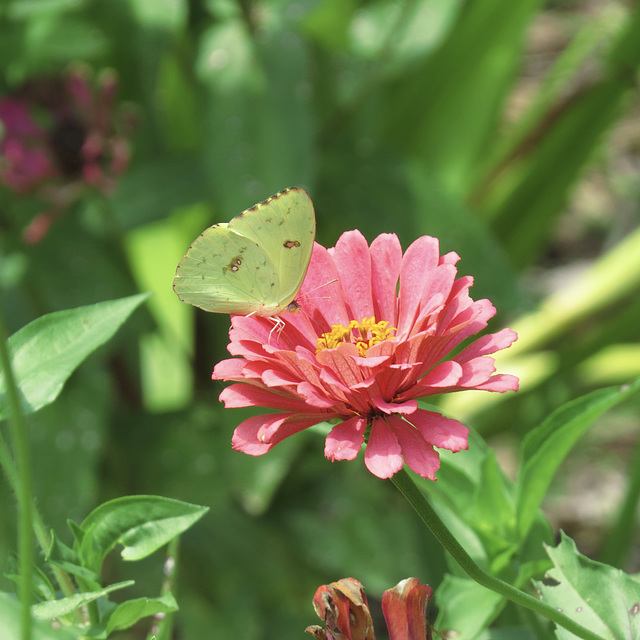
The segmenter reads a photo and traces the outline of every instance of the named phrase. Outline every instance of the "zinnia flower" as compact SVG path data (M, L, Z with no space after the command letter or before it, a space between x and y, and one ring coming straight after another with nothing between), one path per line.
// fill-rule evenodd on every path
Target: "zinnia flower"
M126 169L129 158L129 148L126 139L117 131L113 105L117 84L116 74L107 71L101 74L97 89L93 89L83 68L77 68L62 77L33 79L13 93L0 99L0 118L2 133L0 141L0 181L18 194L34 192L52 204L51 210L38 215L25 232L26 241L33 243L39 241L48 229L52 221L80 196L84 187L90 186L105 194L114 187L116 177Z
M375 640L373 624L366 595L360 582L352 578L346 578L318 588L313 599L313 606L318 616L325 622L325 626L315 625L307 627L306 631L320 640ZM428 606L433 590L427 585L419 584L418 578L407 578L391 589L385 591L382 597L382 607L390 640L431 640L431 629L426 620Z
M357 230L343 234L334 248L328 250L317 243L298 299L302 309L279 316L282 325L274 330L273 320L261 317L233 316L228 351L239 358L225 359L214 368L213 379L235 381L219 395L227 408L260 406L285 412L249 417L234 430L233 448L251 455L262 455L285 438L322 421L337 422L325 440L325 456L331 460L353 460L366 440L365 465L374 475L387 479L401 469L404 462L420 476L434 479L440 461L434 446L456 452L467 447L468 428L455 420L419 407L417 399L467 389L504 392L518 389L515 376L495 373L494 360L488 355L509 346L517 337L510 329L478 338L459 352L452 353L464 340L482 330L496 311L488 300L473 301L467 293L473 281L469 276L456 279L456 253L440 256L438 240L424 235L403 252L395 234L382 234L369 245Z

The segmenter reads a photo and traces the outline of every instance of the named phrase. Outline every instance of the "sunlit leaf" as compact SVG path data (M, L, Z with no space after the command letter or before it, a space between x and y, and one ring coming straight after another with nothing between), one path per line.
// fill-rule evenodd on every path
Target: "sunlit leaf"
M132 561L144 558L190 527L207 512L208 508L158 496L125 496L105 503L96 508L86 517L81 526L85 533L80 548L80 552L88 567L98 571L101 561L108 552L119 543L124 547L121 553L123 559Z
M40 317L11 336L8 341L13 368L25 413L34 412L56 399L70 375L88 355L111 338L126 319L150 294L144 293L120 299L53 313ZM0 379L0 419L6 418L9 412L4 375Z
M544 601L560 610L582 626L608 640L634 640L640 635L640 582L620 570L593 560L579 553L573 540L563 533L558 547L546 549L555 567L549 570L545 580L536 584ZM558 627L556 631L557 638L561 640L574 640L578 637L562 628Z

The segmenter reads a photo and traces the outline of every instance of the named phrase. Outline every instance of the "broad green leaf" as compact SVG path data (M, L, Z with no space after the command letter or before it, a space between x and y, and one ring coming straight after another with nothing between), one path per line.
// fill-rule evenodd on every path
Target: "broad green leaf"
M124 547L121 553L123 559L133 561L144 558L190 527L208 511L208 507L203 507L163 497L142 495L118 498L100 505L87 516L81 525L85 533L80 549L80 553L88 567L99 572L101 562L105 555L119 543Z
M483 631L497 616L505 605L505 599L500 595L482 586L467 576L453 576L448 574L436 591L435 598L438 609L438 616L434 625L435 629L441 633L452 632L452 637L457 637L469 640L475 640Z
M577 441L600 415L640 389L640 379L631 385L609 388L596 391L568 403L558 409L546 420L528 434L522 444L521 453L522 465L517 484L517 507L519 532L522 537L526 535L536 515L551 481L561 463Z
M69 377L87 356L110 339L125 320L150 294L144 293L125 298L48 314L37 319L21 329L9 338L8 343L12 360L13 370L22 399L23 410L27 413L34 412L55 400ZM9 411L6 395L4 373L0 377L0 419L6 419Z
M111 592L125 588L134 584L134 580L130 580L114 584L97 591L86 592L55 600L38 603L32 606L32 612L35 617L42 620L56 618L72 612L81 606L102 597Z
M0 637L4 640L16 640L21 637L20 608L20 604L14 596L8 593L0 592ZM34 620L32 626L32 640L74 640L78 637L64 629L53 629L49 621L38 620Z
M578 553L574 541L563 533L560 544L554 548L547 548L547 552L555 566L547 572L547 579L536 584L544 601L561 610L568 616L580 624L608 640L634 640L640 636L640 582L616 568L597 562ZM560 640L575 640L576 636L559 627L555 633Z
M178 606L172 594L166 592L162 597L156 598L139 598L127 601L118 605L113 611L109 617L106 627L107 634L117 630L129 628L142 618L160 613L170 613L178 610Z

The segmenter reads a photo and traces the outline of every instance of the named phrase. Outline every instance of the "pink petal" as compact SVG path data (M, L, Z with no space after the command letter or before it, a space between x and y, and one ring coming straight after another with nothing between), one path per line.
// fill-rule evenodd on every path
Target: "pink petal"
M374 316L374 309L371 286L371 261L369 249L366 239L359 231L348 231L341 235L334 249L333 256L337 270L339 274L343 290L349 292L346 302L351 319L360 320Z
M509 347L518 338L517 333L507 328L495 333L482 336L477 339L456 356L455 360L461 363L479 356L495 353L495 352Z
M314 409L329 409L335 406L336 403L334 399L327 398L326 396L321 394L313 385L307 382L298 383L297 389L297 393L301 399L305 401L308 406Z
M496 374L489 379L486 383L476 386L475 389L482 390L500 392L513 391L517 391L519 387L519 379L515 376L508 374Z
M370 401L376 409L385 414L394 414L411 415L417 408L417 401L412 399L402 403L390 402L385 401L376 389L372 389L369 394Z
M403 467L403 461L401 447L396 437L383 419L376 418L373 422L369 439L365 452L365 464L369 471L378 477L383 479L390 478Z
M267 415L255 416L247 419L240 423L234 431L232 439L232 445L234 450L241 451L247 454L255 456L263 455L275 445L266 443L258 438L258 433L264 426L266 422L281 419L281 414L275 416Z
M444 448L456 452L468 448L468 443L467 438L469 429L456 420L445 417L438 413L419 409L407 420L418 429L426 441L440 448Z
M348 387L355 385L363 380L363 374L354 359L357 355L357 348L354 344L346 343L341 343L337 348L321 350L316 356L318 363L334 372L339 380Z
M489 356L482 356L465 362L462 367L463 373L457 385L462 388L477 388L477 386L486 382L495 371L495 359Z
M437 239L427 236L423 236L412 243L405 253L403 259L400 276L400 287L398 321L397 325L398 335L407 335L410 328L414 323L421 304L425 281L425 275L438 265L439 255L439 245Z
M271 414L251 417L240 423L234 431L232 442L233 449L255 456L262 455L284 439L321 421L323 418L318 416L312 417L303 417L290 414Z
M396 416L388 416L387 421L399 442L402 450L402 454L407 465L415 472L422 477L435 480L435 474L440 465L439 457L433 446L430 442L426 442L422 434L407 422ZM408 419L412 422L411 418Z
M232 358L230 359L226 359L221 361L215 365L212 375L212 379L217 380L237 380L242 379L242 372L247 361L237 358Z
M309 267L304 281L297 297L305 312L309 314L316 327L316 337L320 332L330 330L331 324L341 324L346 327L350 320L342 287L340 283L340 274L337 269L333 258L327 249L315 242ZM320 324L320 331L317 330Z
M452 251L445 254L440 257L439 264L456 264L460 260L460 256L455 252Z
M380 234L371 244L370 251L372 267L372 286L375 316L376 321L387 320L394 328L397 323L397 287L402 261L402 249L398 237L394 234Z
M340 460L352 460L356 458L364 442L364 433L368 422L364 419L357 416L336 425L326 437L324 454L328 459L333 461Z
M272 420L265 424L258 434L258 438L262 441L274 445L280 442L286 438L307 428L324 421L326 418L326 414L305 415L303 414L279 414L275 416L282 419L279 420Z
M231 385L223 390L219 397L220 401L224 403L226 408L244 408L254 406L267 407L265 408L304 412L307 407L306 403L301 400L278 394L272 391L257 386L253 384L238 383Z
M454 361L445 361L438 365L428 373L425 377L421 379L420 384L424 386L437 388L440 387L451 387L457 384L462 374L463 370L459 363Z

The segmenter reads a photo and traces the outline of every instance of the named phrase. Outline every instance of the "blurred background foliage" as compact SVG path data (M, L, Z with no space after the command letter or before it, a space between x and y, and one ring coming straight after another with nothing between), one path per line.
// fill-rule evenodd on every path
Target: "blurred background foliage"
M437 586L443 577L444 556L397 494L365 471L362 463L332 465L322 457L323 439L314 432L300 435L258 460L230 451L230 435L247 412L223 411L216 400L222 386L209 380L213 365L225 356L229 320L180 304L170 287L176 264L197 233L290 185L305 186L316 205L318 242L331 247L344 230L359 228L370 241L381 232L397 232L405 247L421 233L439 237L442 250L460 253L459 273L475 276L474 298L489 297L499 310L492 329L510 325L521 333L519 343L499 359L499 368L522 377L522 391L495 398L475 391L448 399L443 408L489 437L508 473L512 471L513 446L559 404L601 385L623 383L640 374L638 327L640 323L640 128L637 74L640 63L640 9L621 0L143 0L5 0L0 9L0 118L3 127L0 197L0 280L2 305L12 332L43 313L150 290L156 292L149 304L75 374L58 402L30 418L38 500L48 522L62 533L67 517L80 521L99 501L134 493L159 494L212 507L210 513L183 538L179 566L177 637L189 640L208 637L300 637L305 626L315 622L310 601L316 586L346 576L358 577L373 598L409 574ZM596 554L624 491L624 475L637 439L637 406L627 404L600 424L566 462L546 506L553 523L571 532L583 552ZM161 561L125 568L114 558L111 581L134 570L142 592L161 588ZM0 560L14 547L14 499L0 485Z

